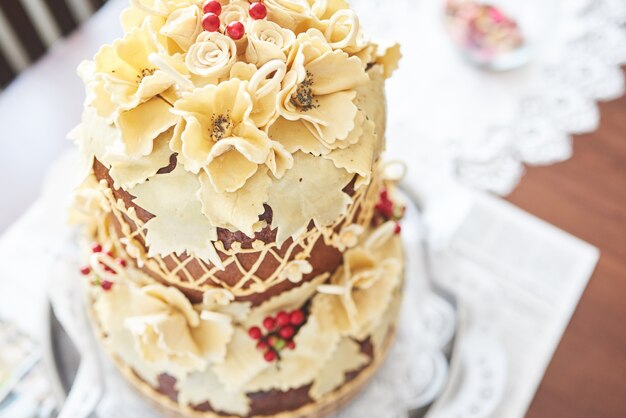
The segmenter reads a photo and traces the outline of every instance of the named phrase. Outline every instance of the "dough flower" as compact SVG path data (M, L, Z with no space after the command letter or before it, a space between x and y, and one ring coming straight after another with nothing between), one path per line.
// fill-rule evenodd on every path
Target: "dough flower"
M149 26L145 25L140 28L135 28L113 44L102 47L95 58L93 70L95 81L92 87L93 96L90 104L95 107L99 115L108 118L114 118L116 126L120 129L121 139L127 155L131 158L138 158L152 153L154 139L166 131L176 123L176 116L170 113L171 106L163 97L169 94L168 90L173 84L171 78L152 64L149 58L151 54L158 52L158 47L154 42Z
M312 265L308 261L304 260L293 260L286 265L284 269L279 276L281 280L288 280L293 283L300 283L303 279L305 275L312 273L313 269Z
M202 13L200 9L197 5L191 5L178 9L172 12L167 18L165 23L159 33L175 42L182 51L188 51L191 46L202 31Z
M234 331L231 316L218 312L205 313L194 307L178 289L157 284L140 287L134 284L123 285L118 283L108 292L102 293L95 306L96 312L104 330L112 342L123 340L122 334L130 335L134 343L134 349L140 359L158 369L165 370L178 376L183 376L191 372L204 370L209 363L223 361L226 355L226 348L232 337Z
M282 28L277 24L273 22L265 20L256 20L248 27L248 45L245 56L247 61L260 67L266 63L276 59L286 62L286 54L295 40L295 35L291 30Z
M320 306L328 306L325 310L325 324L331 324L343 335L359 339L368 334L375 326L391 299L394 290L400 282L400 260L391 255L398 252L397 248L401 245L398 238L390 235L388 225L384 225L377 230L364 245L356 247L347 251L344 256L344 263L332 277L329 284L318 286ZM376 232L386 232L381 234Z
M173 150L179 153L180 160L188 171L195 173L204 170L217 193L236 192L256 173L259 166L266 163L271 152L271 142L266 133L257 128L250 119L253 103L247 88L249 82L233 79L217 85L209 85L186 94L176 102L173 112L182 118L176 128L172 144Z
M194 74L205 77L211 77L218 78L227 75L237 60L237 47L234 41L229 37L217 32L202 32L197 38L196 42L190 47L185 59L188 69Z
M356 246L359 242L360 237L365 232L365 228L363 226L356 224L349 224L351 225L344 226L339 233L339 234L334 237L333 244L335 247L341 251L345 251Z
M229 2L229 4L224 5L220 17L222 24L226 26L234 21L238 21L244 24L248 21L249 17L249 10L250 4L248 1L238 0L234 0Z
M330 150L345 146L345 141L353 141L354 136L358 142L361 131L354 135L350 134L359 128L356 123L358 109L354 102L357 94L355 90L358 86L368 80L360 60L340 50L333 50L324 37L319 31L313 29L299 35L291 51L287 62L289 69L282 83L282 89L278 97L278 110L283 120L279 120L276 129L272 132L281 143L283 139L292 141L295 134L305 144L313 139L319 141L322 147Z
M95 57L95 72L104 80L106 92L110 95L111 101L123 110L129 110L167 90L172 84L170 78L151 63L148 57L153 53L157 53L158 49L149 28L145 26L134 29L112 44L103 46Z
M268 20L278 23L281 27L290 29L297 33L302 31L303 28L307 27L312 17L311 6L308 0L263 0L268 10Z

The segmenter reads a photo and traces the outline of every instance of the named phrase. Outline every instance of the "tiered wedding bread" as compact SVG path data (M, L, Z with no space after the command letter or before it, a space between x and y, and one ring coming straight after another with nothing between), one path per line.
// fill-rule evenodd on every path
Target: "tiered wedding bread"
M72 133L84 159L86 180L76 194L75 216L84 224L89 245L85 269L95 328L117 365L144 394L179 416L292 417L323 417L348 400L363 386L380 364L393 337L402 284L403 258L398 221L404 211L394 200L393 185L379 160L384 146L385 118L384 80L394 71L400 54L396 46L383 51L363 37L357 17L344 0L263 0L262 4L244 1L134 0L122 16L125 37L101 48L93 61L82 63L79 70L88 90L82 124Z

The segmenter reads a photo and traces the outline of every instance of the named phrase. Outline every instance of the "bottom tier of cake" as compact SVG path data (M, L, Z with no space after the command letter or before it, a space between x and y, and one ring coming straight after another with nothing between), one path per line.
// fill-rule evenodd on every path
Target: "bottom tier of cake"
M350 401L369 380L382 362L392 342L401 298L404 258L401 241L395 223L389 222L362 234L357 244L345 251L343 264L336 272L324 274L256 305L238 301L219 289L206 292L202 304L193 304L178 288L159 284L106 249L115 247L108 243L90 256L90 269L94 272L88 294L92 303L91 314L97 333L119 368L136 387L171 417L325 417ZM118 280L104 283L97 275L99 271L113 273Z

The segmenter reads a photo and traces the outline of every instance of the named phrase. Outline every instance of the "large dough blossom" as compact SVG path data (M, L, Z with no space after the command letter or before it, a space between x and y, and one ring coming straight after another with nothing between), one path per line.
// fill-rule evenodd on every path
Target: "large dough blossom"
M369 79L359 59L339 50L333 50L320 31L312 29L306 33L300 34L291 50L287 62L289 69L282 83L282 89L278 97L278 111L283 120L277 120L277 126L269 133L281 142L291 141L295 138L304 143L319 141L319 150L300 148L318 155L328 150L347 147L346 141L353 143L358 141L361 132L351 135L355 128L359 128L357 121L358 108L354 102L357 94L355 89Z
M170 106L161 96L168 94L167 90L174 84L169 77L150 62L150 55L159 51L148 26L144 25L127 33L124 38L102 48L95 57L94 76L96 81L92 88L93 97L91 103L102 117L115 119L116 126L120 129L121 139L127 155L133 159L152 153L154 139L175 124L177 118L169 112Z
M172 146L187 170L196 173L204 170L213 186L218 193L238 191L257 171L259 166L266 163L271 154L272 145L266 133L256 127L250 119L253 101L247 89L249 82L233 79L217 85L209 85L186 94L176 102L173 112L182 118L175 130Z
M121 19L122 26L127 33L135 28L145 26L149 27L162 53L169 55L186 52L202 29L201 20L203 15L200 2L194 0L130 0L131 6L122 12Z
M324 326L339 331L342 335L361 339L371 333L387 308L394 292L400 282L400 269L401 261L396 258L401 252L401 243L398 237L394 235L395 223L389 222L380 227L368 237L363 245L349 250L344 255L344 263L332 277L329 284L317 287L320 294L312 311L320 315Z
M102 293L95 306L96 313L115 350L116 341L125 341L130 337L134 343L134 349L137 357L155 369L182 377L191 372L204 370L209 363L222 362L226 355L226 348L232 337L234 330L231 315L217 311L224 308L213 307L214 310L203 312L201 306L194 307L180 291L173 287L167 287L157 284L140 287L134 284L116 284L111 291Z

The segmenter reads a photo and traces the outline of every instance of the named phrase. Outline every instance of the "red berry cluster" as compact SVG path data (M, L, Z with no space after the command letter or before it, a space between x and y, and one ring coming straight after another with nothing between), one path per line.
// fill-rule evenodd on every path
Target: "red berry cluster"
M102 280L95 276L92 280L92 284L101 286L103 290L108 291L112 289L114 283L108 280ZM103 253L104 250L101 244L96 243L93 244L91 249L93 254L99 253ZM91 266L85 266L80 269L80 273L85 276L91 275L92 271ZM116 271L111 268L103 262L100 262L105 271L112 274L116 274ZM117 264L124 268L127 266L127 261L121 258L116 258L115 261ZM109 257L114 258L113 252L107 251L106 253Z
M399 222L405 215L406 208L402 205L396 203L390 199L388 189L383 189L380 193L379 200L375 208L375 214L372 222L375 227L389 221L395 221L396 225L395 234L401 234L401 226Z
M273 362L279 359L281 351L285 349L293 350L297 347L293 339L305 322L306 316L304 310L295 310L289 313L284 311L279 312L276 316L268 316L263 321L263 326L268 332L264 335L261 327L251 327L248 331L249 336L254 340L258 341L257 346L259 350L264 352L264 359L268 362Z
M219 1L211 0L205 3L203 7L204 15L202 21L203 29L209 32L217 32L221 27L221 22L220 15L222 11L222 6ZM245 34L245 28L242 22L237 21L233 21L225 28L225 33L234 40L241 40ZM249 8L249 14L252 19L258 20L266 18L267 14L267 7L259 1L251 4Z

